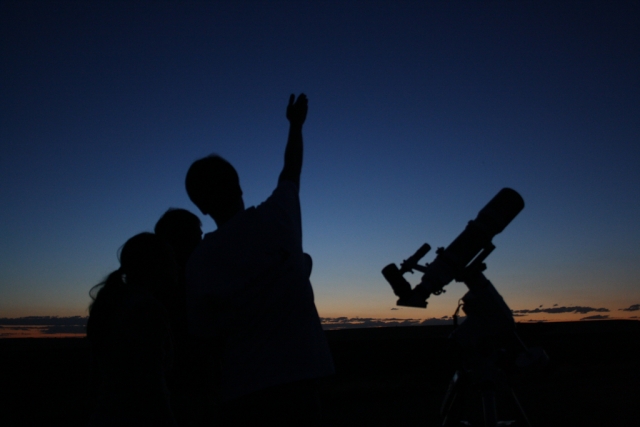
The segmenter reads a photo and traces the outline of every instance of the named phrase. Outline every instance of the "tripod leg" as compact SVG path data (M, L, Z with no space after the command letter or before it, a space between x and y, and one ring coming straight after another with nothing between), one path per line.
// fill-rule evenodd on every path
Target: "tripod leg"
M532 427L532 425L520 403L513 389L511 389L510 392L516 407L517 407L524 421L528 427Z
M453 393L452 395L448 396L448 401L446 407L443 407L441 413L442 419L443 417L442 427L450 427L454 426L458 423L459 413L459 406L458 397L457 393Z
M461 384L461 373L457 371L450 382L448 389L445 395L441 409L441 415L443 419L442 427L449 427L458 425L461 413L462 398L464 393L464 388Z
M482 398L484 417L484 427L496 427L498 423L497 418L496 403L495 398L495 394L494 390L482 390Z

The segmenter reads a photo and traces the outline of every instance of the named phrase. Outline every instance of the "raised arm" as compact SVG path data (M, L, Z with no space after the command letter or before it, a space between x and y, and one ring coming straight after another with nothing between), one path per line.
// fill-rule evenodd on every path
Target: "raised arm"
M286 180L293 182L299 187L300 181L300 177L303 159L303 150L302 127L306 118L308 107L308 101L305 94L300 94L296 101L294 93L289 97L289 102L286 112L286 116L290 123L287 145L285 151L284 167L279 177L279 181Z

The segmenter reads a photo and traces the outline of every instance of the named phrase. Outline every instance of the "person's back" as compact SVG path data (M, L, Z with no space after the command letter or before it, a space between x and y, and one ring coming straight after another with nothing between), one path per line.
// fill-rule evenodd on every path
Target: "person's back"
M159 257L162 251L160 243L151 233L143 233L130 239L123 247L120 268L109 275L107 279L91 291L98 291L90 308L90 314L87 326L87 336L91 344L93 363L99 382L99 394L90 425L95 426L125 426L142 425L175 426L170 404L169 395L164 376L172 364L173 351L169 321L166 311L154 293L161 292L166 283L173 281L172 260L168 252Z
M178 275L176 285L164 303L171 321L174 352L174 358L172 368L167 377L168 386L171 393L171 400L176 419L181 426L209 425L217 417L214 392L218 380L217 363L211 361L211 356L217 354L218 349L216 343L209 340L201 340L188 334L186 306L186 265L189 258L202 239L201 221L196 215L186 209L171 208L163 214L154 227L154 233L170 245L176 258Z
M172 387L185 390L192 387L192 383L199 376L198 367L192 364L190 350L191 345L188 333L186 307L186 265L189 258L202 239L201 221L198 217L186 209L171 208L163 214L154 227L155 234L166 242L171 248L176 261L177 275L175 285L167 294L162 302L166 309L170 318L175 351L175 359L170 380Z
M221 356L221 386L224 399L230 399L264 388L288 382L328 375L333 373L331 359L315 306L313 293L309 278L309 267L299 242L299 214L288 218L282 213L287 211L281 199L295 195L294 184L287 182L280 184L274 195L261 205L241 212L216 232L208 234L191 258L188 271L191 331L199 335L207 335L212 327L224 344ZM204 275L198 267L208 265L208 270Z
M99 398L93 420L96 425L122 425L144 423L159 425L173 425L170 415L168 390L166 386L164 374L171 364L172 351L167 318L160 304L143 292L131 292L120 301L117 312L111 314L109 320L109 337L100 337L90 336L94 363L99 374L100 386Z
M187 269L187 299L190 332L203 337L213 337L224 344L221 356L221 397L226 403L228 421L239 425L250 421L257 407L261 423L304 425L317 420L313 413L318 403L314 380L333 373L332 360L315 306L310 281L310 258L303 253L299 198L299 179L302 162L302 124L306 116L306 98L302 94L295 103L292 95L287 112L291 125L285 156L285 165L272 195L263 204L245 210L238 178L234 168L220 157L214 156L199 160L192 165L187 176L187 188L190 197L203 213L211 216L219 226L215 232L207 234L190 259Z

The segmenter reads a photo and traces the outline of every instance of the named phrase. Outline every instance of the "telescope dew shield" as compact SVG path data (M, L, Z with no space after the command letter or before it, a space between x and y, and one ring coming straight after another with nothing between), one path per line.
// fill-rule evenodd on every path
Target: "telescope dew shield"
M488 202L480 211L475 220L470 221L465 229L438 257L442 257L443 261L450 266L452 275L456 276L485 248L489 246L493 237L504 230L509 223L513 220L524 207L524 200L516 191L509 188L504 188Z
M520 212L524 207L524 200L515 190L508 188L503 188L479 213L475 221L485 226L492 237L503 231L506 227Z

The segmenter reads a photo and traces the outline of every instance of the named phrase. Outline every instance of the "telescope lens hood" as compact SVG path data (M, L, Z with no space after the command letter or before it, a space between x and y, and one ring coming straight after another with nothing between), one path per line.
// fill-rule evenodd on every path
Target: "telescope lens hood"
M483 209L478 213L477 221L487 228L489 233L493 235L497 234L503 231L506 227L519 213L524 207L524 201L520 194L514 190L509 188L503 188L498 194L491 199Z

